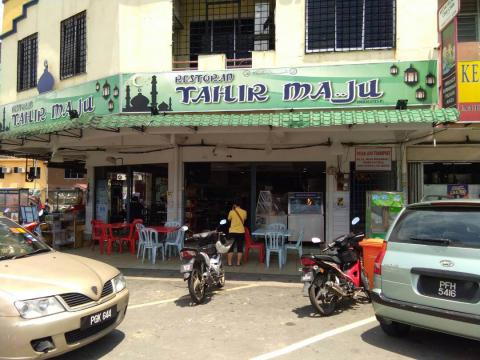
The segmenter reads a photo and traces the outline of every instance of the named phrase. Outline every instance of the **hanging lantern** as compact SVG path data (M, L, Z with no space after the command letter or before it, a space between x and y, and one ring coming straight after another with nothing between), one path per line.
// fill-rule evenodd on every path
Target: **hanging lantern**
M415 95L416 99L420 101L424 101L426 98L426 91L422 88L420 87L416 90Z
M108 109L111 113L114 109L114 101L110 99L108 103Z
M404 82L408 85L414 85L418 83L418 71L414 68L413 67L412 63L409 68L405 70L404 75Z
M432 87L435 85L435 80L436 80L435 76L431 73L430 73L426 76L425 81L427 86Z
M110 95L110 84L106 81L103 86L103 96L104 98L108 98Z
M99 91L101 86L99 82L97 80L95 88L97 92Z
M390 68L390 73L393 77L394 76L398 75L399 69L394 63Z
M113 90L113 95L116 99L119 95L119 89L116 85Z

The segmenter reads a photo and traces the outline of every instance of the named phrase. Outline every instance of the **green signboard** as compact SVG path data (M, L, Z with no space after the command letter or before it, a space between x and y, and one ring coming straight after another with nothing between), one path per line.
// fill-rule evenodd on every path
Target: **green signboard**
M391 70L393 63L379 63L289 68L261 69L240 69L212 72L182 72L130 74L122 76L122 112L149 112L152 106L160 111L187 112L301 109L332 109L395 106L398 99L407 99L409 105L437 104L437 91L435 87L426 87L425 82L426 75L436 73L436 61L395 62L396 74ZM416 72L417 83L404 83L404 71L408 69ZM425 95L417 100L417 92L421 87Z
M153 110L160 112L194 112L309 109L345 109L387 107L394 107L399 99L407 99L408 106L437 104L437 88L425 86L425 76L436 73L436 61L418 61L414 62L380 63L268 69L237 69L212 72L199 71L131 74L115 75L62 90L45 92L31 99L0 106L0 132L15 130L19 131L33 124L46 123L50 124L89 114L97 116L120 113L149 113ZM404 82L404 73L408 68L410 83ZM411 70L416 73L417 82L411 82ZM420 88L422 96L417 96Z
M83 114L100 115L110 114L119 111L120 87L120 76L116 75L96 81L87 82L80 85L57 91L52 91L41 94L34 98L2 106L0 106L0 132L12 131L18 129L34 124L58 121L82 116Z

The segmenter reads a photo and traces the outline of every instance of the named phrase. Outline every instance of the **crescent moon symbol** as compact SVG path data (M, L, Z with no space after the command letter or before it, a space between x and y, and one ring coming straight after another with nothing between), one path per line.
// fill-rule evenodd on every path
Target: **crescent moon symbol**
M132 85L136 87L141 87L141 85L137 83L137 79L141 76L137 75L133 77L132 81Z

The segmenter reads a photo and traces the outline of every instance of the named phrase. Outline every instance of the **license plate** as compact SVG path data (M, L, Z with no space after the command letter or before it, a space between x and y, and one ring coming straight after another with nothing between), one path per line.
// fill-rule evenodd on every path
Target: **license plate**
M112 319L116 317L117 313L117 311L116 306L114 306L109 308L90 315L86 316L81 319L81 330L87 329L91 327L99 325Z
M304 273L301 277L301 281L304 282L311 282L313 279L313 274L310 272L306 273Z
M425 275L421 275L419 280L418 287L419 292L424 295L439 298L465 302L477 302L478 298L479 284L476 282L466 280L439 278Z
M180 270L181 273L191 272L193 269L193 264L189 263L190 264L182 264Z

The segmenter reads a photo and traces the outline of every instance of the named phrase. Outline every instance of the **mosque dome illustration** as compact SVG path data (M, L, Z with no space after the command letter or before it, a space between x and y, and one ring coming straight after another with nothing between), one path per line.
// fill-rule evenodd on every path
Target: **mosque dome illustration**
M138 94L131 99L132 110L130 111L139 112L146 112L150 111L149 102L150 102L148 98L141 93L141 89L140 88Z
M45 59L44 66L44 71L42 75L40 77L38 81L37 88L39 93L42 93L47 92L52 90L54 85L54 79L50 72L48 70L48 63Z
M153 75L151 79L151 89L150 93L151 97L151 100L144 95L142 93L141 89L139 88L138 94L132 98L130 93L132 88L128 84L125 89L125 101L126 99L125 106L123 109L124 112L150 112L153 107L163 112L172 111L172 103L171 96L168 100L168 104L163 101L159 104L157 102L158 95L157 84L157 76ZM136 86L135 81L132 85Z

